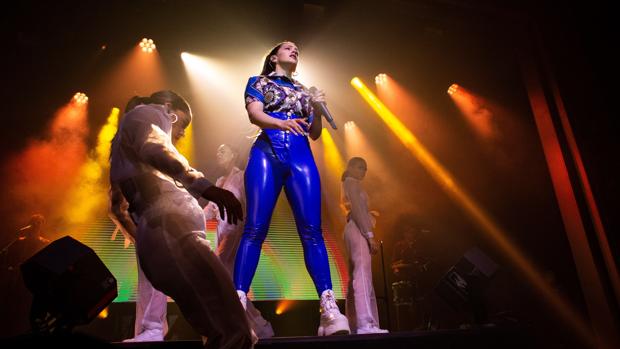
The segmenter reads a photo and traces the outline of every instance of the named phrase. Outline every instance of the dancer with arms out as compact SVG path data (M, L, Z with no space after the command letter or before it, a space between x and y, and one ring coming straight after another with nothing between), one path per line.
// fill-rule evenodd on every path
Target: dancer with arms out
M172 144L172 134L180 128L185 129L191 121L192 116L189 103L172 91L159 91L150 96L148 104L138 106L123 116L112 144L110 178L113 200L126 200L127 212L137 224L134 234L138 259L145 275L155 288L173 298L190 324L206 341L205 348L251 348L254 341L248 321L232 286L230 277L219 260L206 243L204 214L197 202L199 196L217 203L222 217L226 213L229 221L234 224L243 217L241 206L232 193L212 185L201 172L194 170ZM121 224L131 218L125 215L118 218Z
M124 342L142 342L163 341L168 330L167 315L167 296L154 288L144 274L136 254L138 280L136 296L136 314L134 324L134 337L122 341ZM135 245L136 224L128 211L129 205L118 186L114 185L110 189L110 209L109 216L126 238L126 247L129 241ZM124 115L139 105L150 104L150 97L133 96L126 105ZM171 135L172 144L175 145L184 135L184 128L175 126ZM162 95L165 102L172 103L172 95Z

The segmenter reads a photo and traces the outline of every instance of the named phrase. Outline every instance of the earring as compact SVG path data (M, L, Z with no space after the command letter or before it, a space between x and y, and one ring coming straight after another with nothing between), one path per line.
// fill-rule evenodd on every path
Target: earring
M177 122L179 118L177 114L175 113L169 113L168 115L172 116L175 118L170 122L173 124Z

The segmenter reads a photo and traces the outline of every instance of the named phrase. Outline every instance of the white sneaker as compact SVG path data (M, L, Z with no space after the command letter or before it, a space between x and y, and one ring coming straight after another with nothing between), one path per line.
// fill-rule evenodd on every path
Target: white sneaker
M147 329L142 332L136 336L132 338L121 341L123 342L148 342L163 341L164 337L163 332L161 329Z
M389 333L389 331L385 329L382 329L372 324L369 324L361 328L358 328L356 332L358 334L372 334Z
M259 338L256 334L256 333L253 329L249 329L251 330L251 334L252 348L256 345L259 340Z
M238 290L236 291L239 297L239 299L245 311L246 310L247 312L247 296L245 292L241 290Z
M321 296L320 305L321 316L320 319L320 325L318 329L318 336L342 335L350 334L350 330L347 318L342 314L340 312L335 300L334 294L332 290L324 290Z
M247 312L247 295L244 291L240 290L235 291L237 292L239 299L242 305L244 310ZM259 338L254 330L255 329L250 328L251 332L251 336L252 346L253 346L258 342Z
M274 331L270 323L264 319L259 323L255 322L251 323L253 324L253 328L258 338L270 338L274 336Z

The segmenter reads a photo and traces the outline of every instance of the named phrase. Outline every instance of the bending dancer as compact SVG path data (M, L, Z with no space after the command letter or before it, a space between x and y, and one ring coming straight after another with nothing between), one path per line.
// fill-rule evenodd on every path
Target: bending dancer
M154 288L144 274L136 254L138 278L137 287L136 310L136 315L134 325L134 337L124 340L124 342L163 341L168 330L167 315L167 296ZM125 237L135 245L136 223L128 212L129 206L120 189L118 186L112 186L110 190L110 217L115 223ZM134 96L126 105L124 115L139 105L150 104L150 97L144 97ZM184 135L184 129L176 126L171 134L171 139L174 146ZM173 103L172 99L173 95L162 95L167 103Z
M385 333L389 331L379 328L379 321L378 312L372 277L371 256L378 252L379 246L374 237L373 230L375 219L368 210L368 196L361 184L366 174L367 168L366 160L359 157L353 157L348 162L346 171L342 175L341 205L345 212L347 220L344 231L344 237L349 258L349 269L350 277L346 301L346 315L352 327L356 328L356 334Z
M220 259L232 278L234 267L235 259L243 231L243 226L239 224L229 224L225 218L218 217L218 210L216 205L211 202L205 208L205 215L207 220L218 218L217 231L217 245L216 254ZM217 179L216 186L227 190L234 194L237 199L243 204L245 203L245 193L243 180L244 172L236 166L239 158L239 152L231 146L227 144L223 144L218 147L216 155L216 160L219 166L225 170L225 174ZM274 333L271 324L263 318L259 310L254 307L252 303L247 301L247 314L253 329L259 338L266 338L273 337Z
M137 223L134 237L139 262L145 275L155 288L172 297L176 302L189 323L206 339L205 348L251 348L254 342L249 324L232 286L230 277L217 257L210 249L205 238L205 221L203 212L196 200L199 196L217 203L222 217L226 212L229 223L236 223L243 215L240 203L231 193L213 185L199 172L190 167L185 159L172 144L171 134L185 129L191 121L192 114L189 106L184 99L171 91L160 91L151 95L148 104L138 106L123 116L112 144L110 178L114 199L128 202L128 211ZM119 219L125 222L131 218L125 215Z
M298 49L293 42L283 42L274 47L265 58L261 75L250 78L245 91L245 101L250 121L263 130L252 146L245 176L247 218L235 263L234 280L241 302L245 305L250 285L256 270L262 245L267 235L273 210L283 186L295 217L297 228L303 247L306 267L313 281L320 299L321 314L318 335L349 334L349 327L346 317L340 313L333 293L327 253L321 231L321 195L319 174L309 145L308 134L314 141L321 136L322 126L320 115L314 115L312 102L324 102L324 95L320 91L311 96L308 90L291 77L298 63Z

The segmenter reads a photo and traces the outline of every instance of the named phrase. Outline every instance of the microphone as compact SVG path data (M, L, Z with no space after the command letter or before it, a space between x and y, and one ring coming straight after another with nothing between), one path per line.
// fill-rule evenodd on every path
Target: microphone
M320 109L322 114L328 122L333 129L336 131L337 127L332 116L327 108L326 104L323 102L314 103L319 106ZM317 91L316 86L315 88L314 86L310 88L310 93L314 95Z

